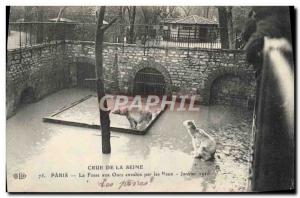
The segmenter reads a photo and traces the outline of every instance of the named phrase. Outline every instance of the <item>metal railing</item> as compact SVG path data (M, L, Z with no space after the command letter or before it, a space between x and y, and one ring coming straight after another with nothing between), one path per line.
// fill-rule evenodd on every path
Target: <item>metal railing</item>
M170 47L193 48L221 48L220 38L219 34L220 28L213 27L209 28L202 28L202 31L196 30L198 29L184 30L180 29L175 31L171 31L170 29L166 29L167 26L161 25L134 25L134 34L129 35L130 29L127 28L125 35L125 42L132 41L136 44L140 45L144 45L146 47L166 47L166 48Z
M127 25L121 25L117 23L111 26L107 31L105 35L104 41L112 43L122 43L124 47L127 44L135 44L144 47L145 49L153 47L160 47L167 48L171 47L186 48L215 49L221 49L220 34L221 27L204 27L193 29L179 29L174 32L175 30L167 29L165 25L151 25L137 24L133 26ZM54 41L65 40L94 41L95 37L96 23L93 22L89 23L81 23L75 22L71 23L67 22L10 22L8 34L7 49L11 49L29 46L37 44L46 43Z
M10 22L8 28L7 49L14 49L24 47L45 43L49 43L55 41L71 39L73 38L73 32L75 24L71 23L59 22Z

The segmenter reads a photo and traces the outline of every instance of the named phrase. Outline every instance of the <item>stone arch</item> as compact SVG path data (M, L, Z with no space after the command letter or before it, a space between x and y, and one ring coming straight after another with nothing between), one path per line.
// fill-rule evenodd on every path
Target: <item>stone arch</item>
M166 85L165 92L167 95L171 95L172 91L172 82L171 77L169 73L165 67L158 63L153 60L147 60L145 61L141 61L138 65L134 67L132 71L130 72L128 82L128 93L132 95L134 91L134 80L137 73L141 70L147 68L152 68L156 70L161 73L164 77L165 83Z
M28 86L24 88L21 92L19 98L19 105L21 105L34 102L36 99L36 93L34 88L30 86Z
M74 87L78 87L78 86L82 88L95 89L95 86L93 82L91 81L86 81L86 82L81 79L81 77L84 78L94 78L95 73L94 70L95 72L94 66L95 68L95 58L81 56L75 58L72 63L69 64L69 69L71 85ZM82 69L82 66L87 67L84 71L83 73Z
M210 105L211 96L211 92L212 86L215 81L221 77L228 75L230 75L238 77L243 80L251 82L252 80L254 83L254 75L253 71L242 69L241 69L237 67L229 67L225 68L221 68L216 70L211 71L208 75L208 77L204 82L204 87L201 91L202 101L202 103L206 105Z
M95 58L88 56L78 56L80 57L76 57L70 65L71 81L73 82L71 82L73 86L78 86L79 81L74 76L75 74L78 78L78 68L79 70L78 64L82 63L88 66L87 70L88 71L82 72L87 74L87 78L94 79L95 77ZM112 65L109 61L103 60L104 67L103 67L105 86L105 91L108 93L118 93L119 91L119 79L115 76L118 76L118 71L117 62L115 62ZM92 90L96 90L96 88L95 81L90 80L92 81L88 81L84 82L83 88L88 88ZM92 70L89 66L90 66L94 67L93 68ZM118 58L115 57L114 62ZM72 76L72 72L73 74L73 79Z

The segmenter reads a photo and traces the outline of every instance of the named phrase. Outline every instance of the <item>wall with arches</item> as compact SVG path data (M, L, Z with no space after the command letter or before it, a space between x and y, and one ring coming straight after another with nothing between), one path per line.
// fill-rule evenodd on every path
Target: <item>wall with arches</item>
M253 89L256 87L252 85L247 79L242 77L242 75L234 74L229 73L231 74L225 74L215 79L211 85L210 92L209 102L207 102L211 105L219 105L242 106L247 106L250 108L252 108L254 104L254 96L255 90Z
M212 85L215 80L225 75L231 75L234 82L236 76L240 77L244 83L240 85L247 90L241 98L249 98L249 101L253 100L255 87L254 70L246 63L244 51L238 50L225 50L221 49L215 50L210 50L198 49L194 50L181 48L148 48L146 49L141 46L132 45L128 44L124 46L121 44L106 44L104 48L103 54L105 71L104 72L107 87L115 87L110 89L122 94L133 94L134 79L137 72L144 68L152 68L157 70L164 76L166 84L166 94L181 95L195 95L197 100L202 104L209 104L210 100ZM67 45L67 52L71 58L73 53L79 56L94 58L94 42L72 42Z
M129 94L133 94L134 84L134 80L138 72L146 68L152 68L156 70L161 74L163 75L165 84L165 94L171 94L172 92L172 82L171 77L167 69L160 64L152 60L146 61L147 60L142 60L128 73L127 80L121 81L122 82L128 84L128 92Z
M123 94L133 94L134 80L136 73L144 68L153 68L160 72L164 77L166 85L166 94L181 95L195 95L197 101L203 104L209 104L210 100L213 83L217 78L226 74L232 74L238 76L246 82L249 92L245 92L250 99L254 97L254 70L246 63L244 52L237 50L226 50L220 49L214 50L196 49L152 47L153 48L145 48L142 46L127 44L104 43L103 60L105 88L108 93ZM59 43L52 43L29 47L22 49L8 50L7 57L6 73L7 81L6 91L7 95L7 117L11 116L16 109L19 103L22 91L29 87L33 88L37 100L51 93L61 89L76 86L77 82L76 76L78 71L78 64L82 63L86 63L90 65L95 65L95 47L94 42L80 41L67 41Z
M219 89L223 89L224 95L226 92L226 88L224 85L222 88L217 84L222 84L226 83L228 84L227 88L228 96L236 94L239 95L240 99L231 97L226 99L225 95L218 100L225 100L222 102L218 102L221 104L227 104L231 101L236 104L240 103L246 105L244 99L244 98L248 98L250 104L254 100L255 96L255 76L253 70L245 68L235 67L225 67L223 68L215 69L208 72L208 78L203 81L203 89L201 89L202 96L203 100L203 104L207 104L207 105L211 104L212 100L212 93L217 91L222 92L222 91L213 86L219 86ZM241 90L245 90L243 92L235 93L229 93L235 91Z
M25 49L7 50L6 77L6 116L9 117L13 115L22 102L24 94L28 90L34 94L34 100L38 100L49 94L61 89L69 87L69 67L64 54L64 46L61 42L56 44L44 44L36 46L32 46Z

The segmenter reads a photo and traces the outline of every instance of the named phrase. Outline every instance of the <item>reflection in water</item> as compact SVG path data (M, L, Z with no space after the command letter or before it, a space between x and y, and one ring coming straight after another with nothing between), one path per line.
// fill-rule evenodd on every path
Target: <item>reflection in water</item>
M102 155L102 164L105 165L109 165L110 163L111 154L105 154L107 155Z
M164 176L154 178L155 182L146 188L140 188L140 190L175 191L183 190L177 186L184 186L186 190L209 191L246 191L248 174L248 160L251 124L246 113L218 107L209 107L200 106L200 112L175 112L165 111L144 136L112 132L111 144L113 152L109 155L101 155L101 136L97 135L99 130L45 123L42 122L42 118L59 108L88 95L88 91L75 89L69 89L58 92L36 103L30 104L19 110L16 115L7 120L7 167L8 183L15 183L11 176L16 170L26 172L29 176L27 182L28 188L18 186L24 190L37 189L44 190L50 188L55 191L62 191L68 189L95 191L95 184L98 180L69 180L64 186L57 180L52 180L42 183L34 177L42 170L47 173L58 171L66 171L75 173L81 171L87 171L88 165L121 165L131 164L136 165L143 164L142 173L164 172L171 172L175 174L172 178ZM194 158L192 154L193 148L191 140L182 123L185 120L195 120L196 124L215 138L217 143L217 149L214 161L205 162ZM189 176L180 176L181 172L191 172L196 174ZM209 174L204 175L207 170Z
M150 142L143 140L146 138L147 140L147 135L145 136L139 136L135 138L129 138L129 142L128 140L126 147L124 149L131 155L135 157L140 158L147 159L150 153L150 149L151 147ZM143 144L140 143L143 142Z
M214 185L215 183L216 176L218 171L216 167L217 166L214 160L210 161L204 161L195 158L193 162L193 164L191 170L192 173L196 173L192 176L193 179L197 178L201 178L202 179L202 183L201 184L203 188L203 191L207 191L209 189L207 189L209 185Z

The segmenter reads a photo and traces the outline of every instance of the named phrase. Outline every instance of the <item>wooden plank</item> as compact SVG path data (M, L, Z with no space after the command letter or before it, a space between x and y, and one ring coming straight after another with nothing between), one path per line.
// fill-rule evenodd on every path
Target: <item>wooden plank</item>
M61 124L70 126L74 126L88 128L97 129L101 129L101 126L98 124L91 124L79 122L71 121L64 120L55 118L55 116L79 104L80 103L85 101L93 96L94 95L89 95L77 101L73 102L69 105L61 108L54 113L49 116L43 118L43 122L53 123L57 124ZM145 135L148 130L152 127L154 123L160 116L166 108L166 107L158 113L156 117L152 120L151 121L144 130L131 129L118 127L110 127L111 131L116 132L128 133L132 134L141 135Z
M52 117L63 112L64 111L71 108L80 103L92 97L94 95L89 95L77 101L73 102L69 105L63 107L51 114L50 117Z

